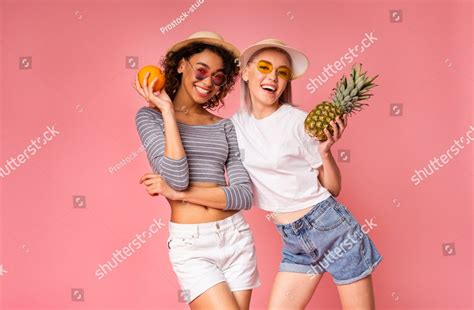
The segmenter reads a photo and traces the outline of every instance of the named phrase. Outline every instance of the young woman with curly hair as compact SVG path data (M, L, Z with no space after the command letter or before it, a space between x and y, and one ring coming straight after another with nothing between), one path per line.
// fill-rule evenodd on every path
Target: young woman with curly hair
M171 217L168 242L169 257L186 301L192 309L248 309L252 290L260 284L258 275L253 237L241 211L251 207L253 195L249 177L241 162L234 126L229 119L222 119L209 111L223 105L222 100L233 87L239 72L237 59L240 55L239 50L213 32L199 32L172 46L167 53L163 63L166 78L164 91L152 93L155 81L147 85L147 75L141 88L137 79L134 86L152 107L141 107L136 115L136 126L154 173L145 174L140 180L146 187L149 195L164 195L171 206ZM229 181L227 185L225 171Z

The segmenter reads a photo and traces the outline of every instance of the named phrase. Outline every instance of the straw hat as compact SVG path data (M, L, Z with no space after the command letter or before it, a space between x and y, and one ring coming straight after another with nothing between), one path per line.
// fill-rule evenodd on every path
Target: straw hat
M242 53L240 57L240 62L241 68L244 68L247 64L250 58L258 51L265 48L270 47L276 47L284 50L290 55L291 59L293 75L293 80L303 75L306 71L309 65L309 61L305 54L294 48L288 46L282 41L275 39L265 39L254 44L246 48Z
M199 42L223 48L230 52L235 58L239 58L240 52L236 47L228 42L224 41L223 37L218 34L214 32L206 31L200 31L192 34L186 39L178 42L173 45L168 51L176 51L185 46L191 43L195 42Z

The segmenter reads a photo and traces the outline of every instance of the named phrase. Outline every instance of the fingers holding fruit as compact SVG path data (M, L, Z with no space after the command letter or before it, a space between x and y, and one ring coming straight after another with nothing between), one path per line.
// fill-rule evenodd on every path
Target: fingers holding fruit
M136 76L135 82L132 83L133 88L144 98L145 98L146 101L150 103L150 106L154 106L148 99L148 97L145 91L142 87L138 79L138 76Z
M332 131L332 126L329 124L324 116L332 114L338 114L344 111L344 116L341 124L337 119L336 121L339 127L339 138L347 125L347 114L351 115L364 109L368 105L365 101L373 96L370 90L376 86L374 82L378 75L372 77L366 76L367 72L363 72L362 68L362 64L358 63L353 65L351 72L349 77L343 76L337 83L333 91L330 102L326 100L320 103L312 110L308 114L304 122L305 130L310 136L321 142L326 141L325 127Z
M165 78L164 74L159 67L151 65L148 65L143 67L138 71L137 76L140 82L144 81L142 87L151 86L151 84L155 79L156 77L157 81L156 84L155 84L151 87L152 91L148 91L151 93L159 91L164 87L165 82ZM151 89L147 89L147 91L149 90Z
M328 152L333 144L341 138L344 131L347 126L347 114L344 114L341 119L341 116L336 117L336 121L330 121L329 125L322 130L327 138L319 142L320 152Z
M338 129L337 134L334 134L339 138L341 138L342 135L347 126L347 114L344 114L342 118L340 117L342 116L338 116L336 119Z
M139 81L142 81L142 87L146 97L145 98L147 102L150 102L150 94L153 92L150 92L150 86L148 83L148 79L151 73L147 72L142 80ZM156 77L152 82L156 80Z
M145 98L146 98L146 95L143 89L142 88L140 83L138 79L138 76L136 76L135 82L132 82L132 85L135 90L142 96Z
M163 112L172 109L172 102L170 98L163 89L164 83L165 82L164 75L159 67L153 66L145 66L139 70L136 76L134 87L141 96L148 102L150 107L155 107L159 109Z
M339 129L337 124L335 123L337 122L331 121L330 124L332 126L333 132L333 138L334 136L337 140L339 137Z
M335 143L335 138L333 137L337 136L335 134L331 134L331 133L328 128L324 128L324 132L326 135L327 139L323 142L320 143L325 143L331 145L334 143Z
M337 124L339 125L339 130L340 128L341 134L343 133L347 126L347 113L345 114L343 114L341 118L341 116L338 116L336 119Z
M135 80L132 84L133 88L149 103L149 107L155 107L155 104L151 101L149 89L147 88L155 86L156 81L156 77L155 79L150 86L147 85L148 73L147 73L144 78L143 83L140 83L138 75L137 75ZM159 91L152 93L156 96L159 95ZM141 87L142 84L147 87Z

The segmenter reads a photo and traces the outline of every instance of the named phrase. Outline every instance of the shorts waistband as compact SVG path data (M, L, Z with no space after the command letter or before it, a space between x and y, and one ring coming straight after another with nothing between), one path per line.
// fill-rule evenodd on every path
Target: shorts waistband
M189 234L197 236L202 235L211 234L216 232L220 232L224 231L231 230L247 223L246 222L241 210L240 211L222 220L204 223L192 224L184 224L169 222L169 231L170 235L179 234Z
M300 218L290 223L286 224L275 224L276 228L283 233L286 234L285 231L291 231L297 234L301 230L306 228L304 227L311 227L310 218L319 217L319 215L323 213L326 209L324 206L328 206L332 204L337 202L333 196L329 196L328 198L315 204L313 208Z

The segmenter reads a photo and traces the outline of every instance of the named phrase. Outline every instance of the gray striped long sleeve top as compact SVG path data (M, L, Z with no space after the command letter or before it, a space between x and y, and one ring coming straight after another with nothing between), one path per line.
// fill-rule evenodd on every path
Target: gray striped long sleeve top
M186 155L178 160L170 159L164 155L165 143L163 118L161 112L149 107L141 107L136 115L135 120L138 133L147 153L148 160L154 172L161 175L173 189L183 191L193 182L209 182L219 184L226 194L226 205L225 210L231 210L250 209L253 198L253 194L249 176L242 164L235 129L230 119L224 119L214 124L206 125L190 125L178 122L178 127ZM226 170L229 184L227 184L225 177Z

